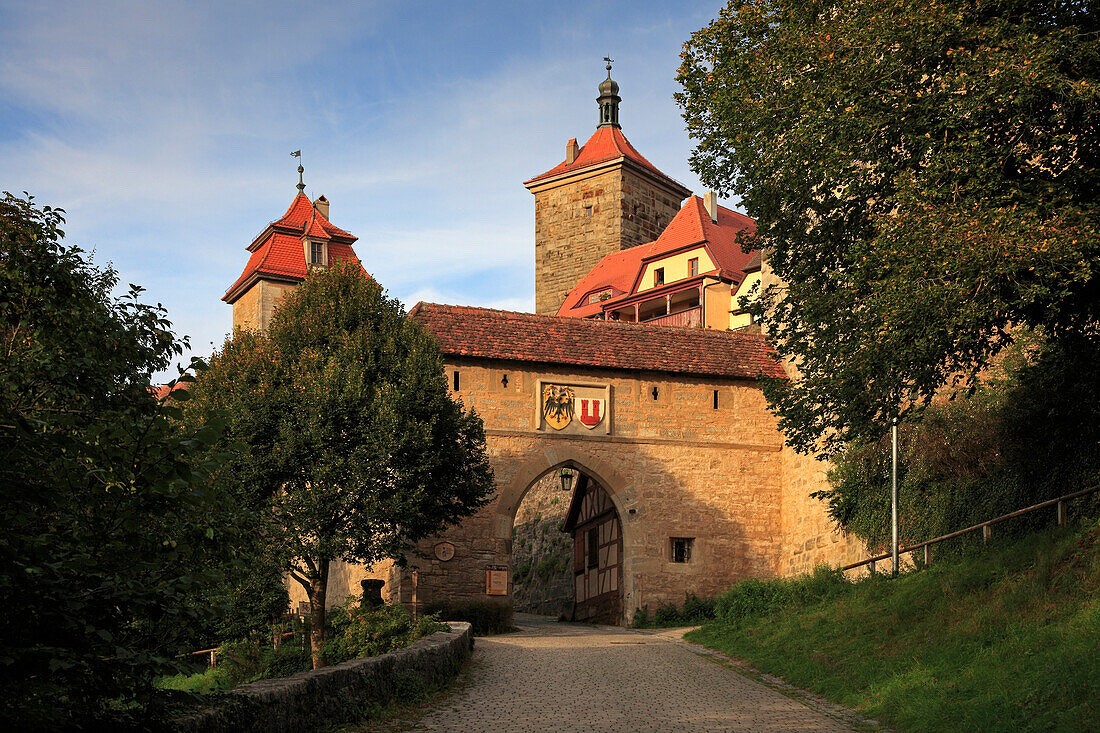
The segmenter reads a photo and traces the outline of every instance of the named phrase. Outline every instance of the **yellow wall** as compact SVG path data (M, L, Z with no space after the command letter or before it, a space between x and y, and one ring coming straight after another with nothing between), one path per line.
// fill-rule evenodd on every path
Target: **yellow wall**
M658 260L646 264L637 291L640 292L654 288L653 271L658 268L664 268L664 283L668 284L689 277L688 263L689 259L698 257L699 261L699 273L714 271L715 267L703 246Z
M233 303L233 329L266 331L270 324L276 305L285 293L292 289L295 285L259 280Z
M729 327L729 312L731 307L729 283L711 280L704 280L704 304L705 328L724 330Z
M748 274L732 297L729 306L730 310L736 311L741 309L740 298L747 296L753 292L753 288L761 282L761 276L760 272L754 272ZM729 320L729 328L734 329L744 327L752 324L752 317L748 314L735 314L731 313ZM756 293L760 292L757 288Z

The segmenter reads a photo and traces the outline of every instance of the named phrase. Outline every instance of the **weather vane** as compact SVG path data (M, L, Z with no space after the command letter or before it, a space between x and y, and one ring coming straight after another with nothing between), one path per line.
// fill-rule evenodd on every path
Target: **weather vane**
M612 68L613 58L612 60L608 54L603 59L607 64L606 69L609 73L609 76Z
M299 159L298 171L299 175L299 181L297 185L299 192L304 193L305 187L303 179L304 168L301 163L301 149L294 151L290 154L291 156Z

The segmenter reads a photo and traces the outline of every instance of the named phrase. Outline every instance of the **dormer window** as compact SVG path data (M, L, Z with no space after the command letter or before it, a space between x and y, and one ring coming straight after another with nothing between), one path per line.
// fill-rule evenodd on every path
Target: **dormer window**
M323 267L327 266L327 250L326 243L322 240L304 239L305 256L308 267Z
M665 275L664 268L657 268L653 271L654 281L654 287L660 286L665 283Z
M699 273L699 258L695 257L688 260L689 277L696 277Z

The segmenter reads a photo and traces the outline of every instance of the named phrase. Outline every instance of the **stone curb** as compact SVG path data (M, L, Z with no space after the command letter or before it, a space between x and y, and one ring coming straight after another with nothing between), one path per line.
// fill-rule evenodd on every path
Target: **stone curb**
M470 623L449 621L450 631L436 633L421 639L402 650L375 657L347 661L333 666L301 673L287 678L262 680L233 689L206 708L171 720L167 729L173 733L219 733L255 731L265 733L294 733L324 725L357 721L371 708L384 705L407 691L442 686L451 680L469 660L473 644Z

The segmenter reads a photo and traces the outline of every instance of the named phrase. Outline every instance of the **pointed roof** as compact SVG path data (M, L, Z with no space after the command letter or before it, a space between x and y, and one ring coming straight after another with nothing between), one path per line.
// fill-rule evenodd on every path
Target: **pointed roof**
M528 188L602 164L627 161L664 181L673 188L682 190L685 197L691 191L662 172L633 147L620 128L616 126L604 126L598 128L581 148L571 164L566 159L553 168L524 182L524 186Z
M265 279L294 283L303 281L308 273L302 239L306 237L327 242L329 260L360 263L352 247L357 237L334 225L303 192L299 192L281 218L270 223L247 248L251 255L241 275L226 292L222 300L232 304L258 280Z
M634 293L646 264L684 249L703 245L717 268L698 275L716 275L727 280L742 281L754 258L759 261L758 252L743 253L738 237L743 233L749 235L755 232L755 222L749 217L719 205L717 222L713 222L700 196L691 196L661 234L654 242L612 253L603 258L569 293L557 315L583 318L596 315L619 300ZM590 296L611 289L611 298L589 304Z
M441 305L420 302L408 314L433 334L445 356L618 370L680 374L736 379L756 379L762 376L782 378L786 375L771 346L762 334L708 329L673 329L662 326L530 314L464 306Z

